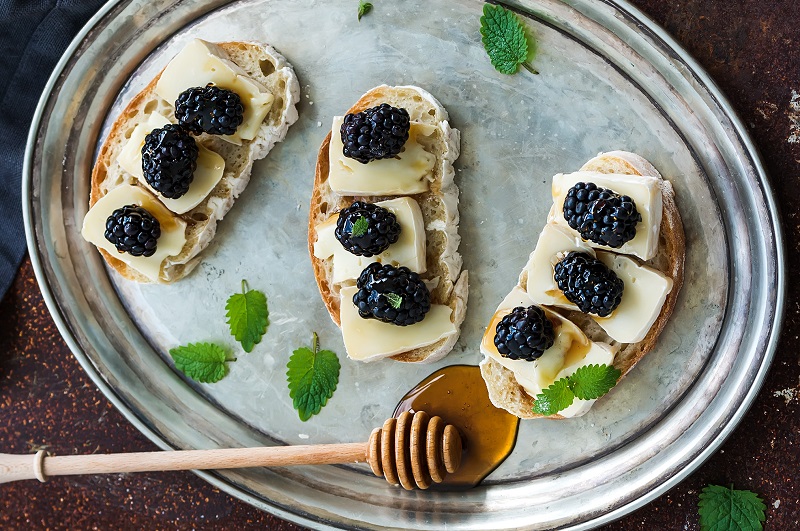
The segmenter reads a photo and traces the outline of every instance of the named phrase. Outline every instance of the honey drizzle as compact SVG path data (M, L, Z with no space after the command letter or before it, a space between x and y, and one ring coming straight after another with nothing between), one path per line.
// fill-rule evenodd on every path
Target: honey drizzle
M489 399L488 392L478 366L454 365L438 370L419 383L400 400L393 413L395 417L403 412L424 410L432 416L437 415L458 428L461 435L464 448L461 467L454 473L446 476L444 482L432 487L444 490L462 490L476 486L490 473L500 465L512 451L516 442L519 420L516 416L494 406Z

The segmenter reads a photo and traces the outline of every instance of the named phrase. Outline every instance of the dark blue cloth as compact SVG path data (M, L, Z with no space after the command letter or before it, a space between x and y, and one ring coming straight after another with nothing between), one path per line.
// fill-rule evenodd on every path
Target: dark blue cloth
M72 0L50 1L28 0L0 0L0 299L5 294L25 253L25 239L21 207L21 178L26 139L38 100L53 69L72 39L104 2L99 0Z

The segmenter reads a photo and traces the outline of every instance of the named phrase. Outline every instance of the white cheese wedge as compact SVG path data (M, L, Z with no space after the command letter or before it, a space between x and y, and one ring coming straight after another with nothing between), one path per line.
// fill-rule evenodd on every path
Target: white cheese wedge
M332 282L338 284L357 278L366 266L374 262L393 265L397 267L404 266L417 273L424 273L426 269L426 238L423 218L419 205L413 198L401 197L395 199L374 203L395 214L401 229L399 240L382 253L371 257L357 256L347 251L335 237L335 231L338 214L333 215L317 226L317 240L314 245L314 256L323 260L333 258Z
M526 307L535 303L523 289L517 286L506 297L498 307L482 339L480 349L483 354L490 357L514 373L514 377L530 396L534 397L555 381L573 374L580 367L592 364L612 364L619 347L599 342L592 342L576 325L559 314L544 308L546 314L553 324L556 334L554 344L539 358L531 362L523 360L514 360L501 356L494 344L494 339L497 323L515 307L520 306ZM596 400L587 400L575 399L572 405L558 413L567 418L584 415L591 407Z
M192 87L204 87L208 84L213 84L221 88L238 93L244 107L243 122L237 129L236 133L222 138L236 144L241 144L241 140L251 140L256 137L258 131L273 103L274 97L266 87L252 78L239 66L232 61L226 51L217 45L196 38L173 58L162 73L155 89L157 94L173 106L180 93Z
M607 318L589 315L602 327L611 338L622 343L634 343L643 340L656 320L667 297L673 286L673 281L658 270L639 264L629 257L600 251L596 256L624 282L624 289L620 305Z
M146 135L154 129L162 127L170 122L167 118L159 113L151 113L146 120L135 127L128 141L122 149L118 158L118 162L123 169L137 178L140 184L149 190L172 211L178 214L182 214L192 209L202 202L220 181L224 173L225 161L221 156L198 143L198 152L197 167L193 175L193 180L187 193L178 198L166 198L148 184L143 175L141 150L144 145Z
M531 300L537 304L543 304L578 310L577 306L566 299L563 293L558 287L554 279L554 266L560 258L559 253L565 254L574 251L587 253L594 257L595 251L575 233L566 230L561 226L548 223L541 232L535 248L531 254L525 268L527 275L527 293Z
M624 254L632 254L644 260L651 259L657 251L663 207L659 179L651 176L639 176L590 172L577 172L569 174L558 174L553 177L552 192L554 203L548 216L548 222L553 222L578 236L578 232L568 226L563 214L563 203L569 189L579 182L591 182L602 188L610 189L619 194L631 197L642 217L642 221L636 225L636 236L619 248L614 249L591 242L586 243L592 247L609 250Z
M411 195L428 191L429 185L433 178L432 172L436 159L435 155L425 150L418 140L419 136L432 136L437 127L412 121L409 133L409 137L399 155L393 158L375 160L365 164L344 156L340 130L344 117L334 117L329 152L329 183L332 191L341 195Z
M186 242L185 230L187 224L176 216L144 189L136 186L122 185L113 189L94 204L84 219L81 233L83 238L153 281L158 280L162 263L166 257L178 255ZM120 253L104 236L106 220L116 209L133 204L141 206L159 221L162 235L158 239L156 251L151 257L136 257L126 253Z
M456 326L451 320L452 309L447 305L433 305L422 321L408 326L400 326L371 319L361 318L352 300L358 289L354 287L346 287L341 290L340 316L341 328L348 357L358 361L372 361L415 349L427 346L456 333Z

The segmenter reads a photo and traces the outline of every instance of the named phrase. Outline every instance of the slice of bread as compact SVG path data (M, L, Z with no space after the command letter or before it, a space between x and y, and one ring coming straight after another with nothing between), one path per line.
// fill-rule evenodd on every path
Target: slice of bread
M364 94L346 113L356 113L383 103L405 108L413 121L437 126L433 137L418 137L425 150L436 156L432 181L428 192L410 196L419 203L425 224L427 271L419 276L425 280L438 279L438 284L431 292L431 303L449 305L453 312L451 318L459 330L465 316L468 292L468 272L461 271L462 259L457 250L460 240L457 230L459 222L458 203L458 189L454 181L455 173L453 163L460 154L460 132L450 127L446 110L430 93L418 87L381 85ZM330 132L321 145L318 155L309 218L308 245L315 276L321 296L334 322L340 326L340 286L332 282L332 261L315 258L313 250L317 237L316 226L355 201L377 202L398 196L341 196L332 191L328 181L330 161L329 148L331 137ZM459 332L430 345L392 356L396 361L411 362L433 362L445 356L453 347L458 338Z
M636 343L619 344L620 348L614 359L614 366L620 370L623 377L630 372L634 365L653 349L675 306L684 277L685 240L682 222L675 200L673 188L646 159L633 153L621 151L614 151L601 154L585 163L580 171L593 171L610 174L645 175L659 177L663 203L663 209L657 255L644 264L659 270L673 280L673 287L666 299L656 320L643 340ZM543 416L533 413L534 399L517 383L512 372L490 358L486 356L480 365L482 375L486 383L492 403L496 406L504 409L521 418L539 418ZM616 344L591 317L581 312L559 309L558 311L580 327L592 341ZM527 283L527 275L524 269L517 284L525 290ZM561 415L554 415L546 418L563 419Z
M299 117L295 106L299 102L300 87L292 66L272 46L254 42L227 42L218 44L229 56L232 61L246 71L248 75L268 88L275 98L271 108L254 139L237 146L216 136L204 134L198 137L199 142L221 156L226 163L221 181L197 207L179 216L186 222L186 243L178 255L169 257L162 263L158 283L170 283L185 277L199 262L199 254L210 242L215 235L217 222L222 219L248 184L254 161L265 157L276 143L283 140L289 127ZM173 102L168 102L156 95L155 88L161 72L140 92L134 97L114 123L100 151L92 173L90 207L112 189L123 184L137 185L138 180L120 167L117 159L133 129L153 112L159 112L175 123ZM152 281L107 252L100 250L108 265L127 279L147 283Z

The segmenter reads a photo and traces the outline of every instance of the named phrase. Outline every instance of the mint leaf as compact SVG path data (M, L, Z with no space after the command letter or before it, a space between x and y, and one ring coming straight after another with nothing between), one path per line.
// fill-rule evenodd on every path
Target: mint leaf
M482 36L482 42L492 64L499 72L509 75L516 73L520 64L533 73L539 73L526 63L529 49L529 44L525 31L525 27L517 15L501 6L485 4L483 8L483 15L480 19L481 25L480 32Z
M395 309L399 309L401 305L403 300L402 296L393 293L384 294L391 306Z
M216 382L223 378L228 372L226 361L237 361L227 359L226 353L221 346L211 343L190 343L189 345L172 348L169 352L175 363L176 368L192 379L204 383L211 383Z
M369 227L369 222L364 216L360 216L355 222L352 227L351 234L352 237L358 237L364 235L368 231Z
M698 506L699 510L701 531L760 531L764 528L761 523L765 521L765 512L766 506L758 495L748 490L738 490L716 485L709 485L702 490Z
M556 381L536 396L533 411L535 413L547 416L555 414L568 407L573 403L575 396L568 386L567 378L563 378Z
M338 384L340 368L340 363L336 354L328 350L318 351L318 336L314 332L311 349L304 347L295 350L287 363L287 379L290 396L293 400L293 407L298 411L299 417L302 421L306 421L313 415L317 414L332 396Z
M255 290L248 290L246 281L242 280L242 293L238 293L229 297L226 304L226 314L232 335L240 342L245 352L251 352L256 344L260 342L267 329L269 323L268 316L267 298L262 292Z
M585 400L590 400L599 398L607 393L610 389L614 387L621 374L621 372L613 366L593 364L581 367L574 372L569 378L570 387L577 398Z
M367 2L363 2L363 0L360 0L358 8L358 21L360 22L361 18L365 15L370 12L373 7L372 3Z

